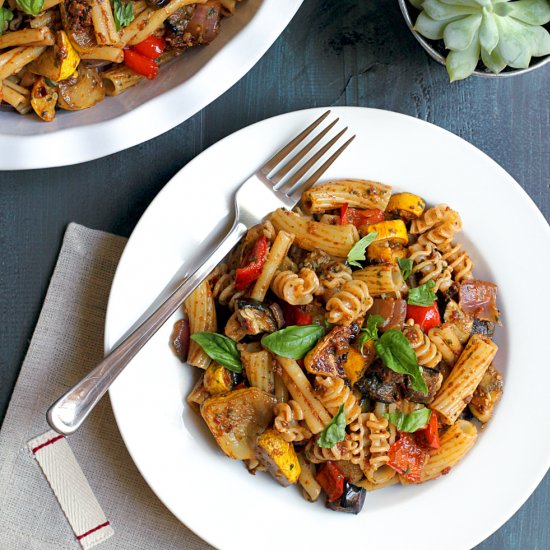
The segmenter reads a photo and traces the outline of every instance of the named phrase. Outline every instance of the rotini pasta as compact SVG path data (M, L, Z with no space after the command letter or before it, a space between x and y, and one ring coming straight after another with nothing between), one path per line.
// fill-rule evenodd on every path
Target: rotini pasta
M314 295L319 288L319 281L315 272L307 268L302 268L298 274L288 271L282 271L277 273L273 279L271 286L274 293L280 298L292 305L305 305L311 303Z
M314 187L303 195L303 204L291 212L281 209L271 214L269 222L251 228L242 241L210 275L187 306L193 333L201 313L215 322L215 304L228 340L220 340L215 360L187 398L190 406L199 411L222 450L231 458L241 458L250 472L268 471L282 486L298 484L306 500L315 501L325 491L328 507L359 512L365 491L428 481L448 472L469 450L478 436L475 426L461 417L465 406L481 422L487 424L502 393L502 376L490 365L498 348L489 337L494 328L483 313L486 303L475 304L476 294L495 296L495 284L472 280L473 263L456 238L463 225L458 212L443 204L425 210L425 200L411 193L390 194L389 186L361 180L342 180ZM361 236L375 233L363 254L348 253ZM193 348L187 361L203 367L211 360L203 351L199 362ZM223 336L211 335L213 342Z
M352 280L344 283L340 289L328 300L326 306L327 312L326 316L329 323L344 325L348 325L360 318L363 317L373 304L373 300L370 295L368 286L363 280Z

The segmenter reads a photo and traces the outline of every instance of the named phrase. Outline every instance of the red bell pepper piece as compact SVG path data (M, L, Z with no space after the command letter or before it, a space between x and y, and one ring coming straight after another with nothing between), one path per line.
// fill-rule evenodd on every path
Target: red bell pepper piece
M384 211L377 209L358 209L349 207L347 203L345 203L341 208L341 225L352 224L359 228L364 225L372 224L384 221Z
M389 461L388 465L401 475L408 481L414 483L420 483L422 468L427 456L427 451L416 443L412 436L406 433L401 433L399 440L392 444L388 452Z
M406 319L413 319L415 323L419 325L424 332L428 332L431 328L440 326L441 322L439 310L435 302L430 306L421 306L408 304L407 306Z
M344 489L344 484L345 478L343 473L334 462L328 461L320 469L315 478L316 480L321 486L327 495L327 501L332 502L338 499L342 496Z
M144 76L148 79L154 79L158 73L158 65L151 59L142 55L139 53L130 49L124 49L124 61L125 65L136 73Z
M311 325L313 322L313 317L311 314L304 311L298 306L291 305L286 302L282 302L282 307L285 320L287 326L295 326L293 325L302 326Z
M267 239L263 234L256 242L252 251L247 260L247 264L244 266L237 269L236 272L235 288L239 291L244 290L248 285L257 280L260 275L267 256Z
M435 411L432 411L429 422L426 427L416 431L415 434L416 441L421 445L434 449L438 449L440 447L439 436L439 428L437 414Z
M155 60L163 53L166 47L166 43L163 38L152 35L150 37L132 47L132 51L133 50L150 59Z

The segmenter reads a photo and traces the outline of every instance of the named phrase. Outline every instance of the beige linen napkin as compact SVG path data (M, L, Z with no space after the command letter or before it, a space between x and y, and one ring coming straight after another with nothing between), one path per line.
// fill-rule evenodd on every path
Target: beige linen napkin
M49 430L44 414L50 404L89 371L103 357L103 327L108 296L115 270L126 241L119 237L72 224L67 229L60 254L34 334L17 382L0 435L0 550L70 550L81 548L42 471L27 446L27 442ZM211 547L182 525L161 503L142 478L127 452L116 426L108 398L104 398L81 429L67 439L75 456L115 534L100 545L102 550L122 550L207 549Z

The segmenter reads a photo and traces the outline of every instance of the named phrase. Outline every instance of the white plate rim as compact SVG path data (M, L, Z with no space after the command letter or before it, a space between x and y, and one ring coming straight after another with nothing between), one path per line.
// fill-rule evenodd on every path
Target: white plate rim
M288 25L302 4L303 0L263 0L250 22L198 71L183 83L147 101L128 112L120 114L108 120L75 127L65 128L52 133L38 133L34 135L15 135L7 133L0 128L1 170L40 169L67 166L95 160L124 150L154 138L172 129L197 113L224 93L242 78L263 56ZM201 97L198 101L185 101L190 97ZM174 105L182 106L177 111L169 108ZM43 124L37 119L36 124ZM216 77L211 78L212 71Z
M335 114L346 120L353 119L353 113L359 111L382 113L386 116L407 119L410 123L430 126L433 131L467 149L469 153L492 163L494 170L522 196L522 203L536 220L538 227L542 232L541 240L550 243L550 227L534 202L520 185L499 165L484 153L473 145L454 134L429 122L406 115L389 111L359 107L331 107ZM137 225L132 235L139 230L148 213L161 203L165 194L169 191L170 185L177 181L181 174L194 165L201 162L201 156L211 149L225 146L227 142L247 132L251 132L263 125L267 126L273 121L292 117L298 115L308 117L304 120L312 120L328 108L315 108L278 115L251 125L236 132L221 140L199 155L177 173L154 200L146 211ZM524 486L521 498L517 498L514 503L508 506L505 513L500 513L498 519L493 518L490 527L478 529L476 535L470 537L469 545L473 547L483 541L505 523L525 502L543 478L550 466L550 452L546 452L545 460L540 462L536 471L530 474L528 484ZM140 461L132 454L131 443L125 437L123 428L120 424L117 413L118 407L123 405L116 402L111 393L111 400L119 428L126 445L134 461L144 478L148 481L147 475L140 466ZM204 532L199 532L195 530L192 523L186 522L171 507L167 505L176 516L191 529L209 543L215 545L217 539ZM109 325L113 294L112 290L109 300L105 334L105 348L107 353L113 342L109 337ZM125 256L130 253L132 242L132 236L120 260L119 266L125 262ZM116 288L120 282L118 268L113 282L112 289ZM166 504L161 496L156 492L154 487L150 485L159 498Z

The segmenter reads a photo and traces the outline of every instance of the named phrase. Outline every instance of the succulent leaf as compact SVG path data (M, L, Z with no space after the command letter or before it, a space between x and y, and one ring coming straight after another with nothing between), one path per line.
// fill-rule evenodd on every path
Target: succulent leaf
M442 3L454 6L464 6L476 8L480 6L485 4L488 0L441 0Z
M520 0L508 4L511 9L510 14L512 17L530 25L543 25L550 22L550 2L547 0Z
M425 0L422 5L424 10L432 19L440 21L448 20L460 16L469 15L481 12L481 6L478 5L474 6L460 5L460 1L458 4L450 5L444 3L439 0Z
M439 40L443 38L443 33L448 21L437 21L429 17L424 11L419 14L415 24L414 29L426 38L434 40ZM458 18L455 18L451 20L452 22Z
M538 57L544 56L550 54L550 33L544 28L540 26L531 26L525 25L529 40L531 49L531 56Z
M479 36L478 31L483 17L479 14L475 14L457 20L446 25L443 36L446 48L450 50L466 50L471 44L474 37Z
M480 33L479 35L481 48L486 50L490 55L499 42L499 33L494 14L484 10L483 17L480 28Z
M410 2L415 8L420 9L422 8L422 2L423 4L424 0L410 0Z
M523 31L521 23L511 18L497 17L497 24L499 31L500 38L497 47L499 53L509 66L516 68L525 68L529 66L531 55L531 45L529 40Z
M475 36L469 47L463 50L455 51L450 51L446 59L446 66L451 82L464 79L472 74L476 67L480 56L480 48L479 37ZM475 31L477 36L479 31Z
M492 72L496 74L500 73L506 66L506 62L502 58L496 49L490 53L482 47L481 50L481 58L485 66Z

